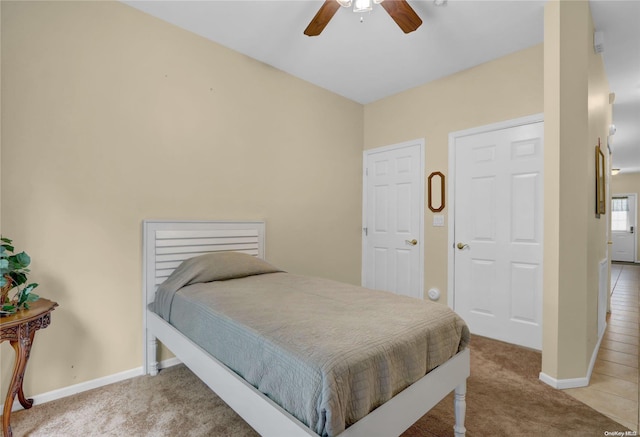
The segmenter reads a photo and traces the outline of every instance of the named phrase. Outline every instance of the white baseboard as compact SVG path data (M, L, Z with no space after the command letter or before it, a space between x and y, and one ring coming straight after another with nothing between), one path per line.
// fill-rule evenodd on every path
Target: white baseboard
M586 377L563 379L556 379L542 372L539 375L539 379L545 383L557 389L566 389L584 387L589 386L590 380L603 336L606 331L606 323L602 336L600 336L592 354Z
M93 389L111 384L135 377L143 375L142 366L136 368L88 381L76 384L66 387L30 397L34 400L34 405L41 404L73 395ZM158 364L160 369L171 367L181 363L179 359L175 357L163 361ZM16 411L24 408L16 398L12 407L12 411Z
M554 388L559 389L565 389L583 387L588 386L589 382L589 378L587 377L578 378L562 379L556 379L540 371L539 378L540 380Z
M159 363L159 369L165 369L183 363L176 357L174 357L163 361Z

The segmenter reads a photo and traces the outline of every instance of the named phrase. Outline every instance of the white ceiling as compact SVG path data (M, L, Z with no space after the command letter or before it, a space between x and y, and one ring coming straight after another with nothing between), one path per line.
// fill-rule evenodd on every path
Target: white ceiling
M622 168L621 172L640 172L640 1L636 0L619 1L605 0L590 0L595 29L604 32L604 48L603 57L611 91L615 93L615 100L613 108L613 122L618 130L611 140L611 145L613 152L613 168Z
M346 8L340 8L320 36L307 38L303 31L322 4L323 0L215 0L203 1L131 0L124 3L357 102L365 104L471 67L542 42L543 30L544 1L509 0L449 0L445 6L438 7L430 0L408 0L424 24L413 33L404 34L381 6L375 5L372 12L359 15ZM617 132L611 143L614 154L613 166L625 172L640 172L640 0L590 0L596 29L604 31L605 41L604 59L611 90L615 93L614 116Z

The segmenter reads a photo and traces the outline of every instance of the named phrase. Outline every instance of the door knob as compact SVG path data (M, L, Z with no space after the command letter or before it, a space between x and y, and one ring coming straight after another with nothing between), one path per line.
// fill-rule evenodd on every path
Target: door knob
M471 247L467 244L465 244L461 242L460 241L457 245L457 247L459 250L463 250L465 248Z
M405 240L405 243L413 246L417 245L418 241L415 239L411 239L413 240Z

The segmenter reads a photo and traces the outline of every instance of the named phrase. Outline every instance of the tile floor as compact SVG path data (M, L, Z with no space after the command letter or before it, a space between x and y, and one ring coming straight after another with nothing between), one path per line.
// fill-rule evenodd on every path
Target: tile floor
M639 320L640 265L624 264L612 264L611 277L613 292L611 298L611 313L608 317L607 326L596 361L589 387L565 390L565 392L630 429L638 432L639 420L639 371L638 367L640 327Z

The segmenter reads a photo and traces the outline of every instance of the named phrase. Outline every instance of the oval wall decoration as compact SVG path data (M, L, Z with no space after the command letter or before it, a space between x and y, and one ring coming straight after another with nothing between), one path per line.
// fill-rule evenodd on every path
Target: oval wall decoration
M433 212L439 212L443 210L445 206L445 178L444 174L438 171L439 172L433 172L429 175L427 184L428 188L428 205L429 209ZM432 184L439 182L432 180L436 177L438 177L440 186L440 193L439 206L434 205L433 194L432 196L433 189Z

